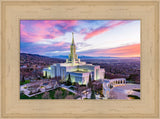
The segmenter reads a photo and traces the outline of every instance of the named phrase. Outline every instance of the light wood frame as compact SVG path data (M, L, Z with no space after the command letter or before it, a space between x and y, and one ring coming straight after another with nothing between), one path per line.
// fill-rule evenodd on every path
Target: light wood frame
M1 85L0 98L1 107L0 113L1 113L0 117L4 119L5 118L148 118L152 119L159 118L159 73L159 35L159 10L160 0L148 0L144 1L140 0L128 0L124 1L120 0L119 1L111 0L113 1L106 0L100 1L96 0L90 1L85 0L77 1L79 0L71 1L67 0L61 1L49 0L45 1L31 0L2 0L1 3L1 61ZM51 19L56 20L62 20L66 19L73 20L82 20L89 19L93 20L116 19L137 19L141 20L141 100L20 100L19 97L20 59L20 41L19 24L21 19L30 19L36 20L41 19L47 20Z

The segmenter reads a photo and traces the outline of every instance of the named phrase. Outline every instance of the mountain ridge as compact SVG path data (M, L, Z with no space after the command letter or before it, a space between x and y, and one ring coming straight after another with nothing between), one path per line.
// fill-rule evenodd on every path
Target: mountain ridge
M83 59L140 59L140 57L111 57L97 56L98 57L90 56L78 56L78 58ZM37 54L23 53L19 53L22 55L28 55L35 56L46 57L51 58L62 59L66 59L69 57L66 55L52 56L46 56Z

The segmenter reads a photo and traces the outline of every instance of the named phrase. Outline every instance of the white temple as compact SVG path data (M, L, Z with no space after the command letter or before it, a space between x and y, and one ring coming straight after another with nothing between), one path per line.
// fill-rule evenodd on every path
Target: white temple
M81 62L79 58L78 60L78 55L76 53L76 46L74 40L74 35L72 32L72 43L70 47L70 51L69 58L65 60L67 61L64 63L57 63L52 65L47 68L44 68L43 71L43 75L47 77L48 78L52 78L59 77L63 80L67 80L68 79L68 75L70 74L72 83L73 82L76 82L80 84L80 85L82 84L87 85L89 80L89 75L91 75L92 80L95 80L104 79L105 70L98 65L86 64L86 62Z

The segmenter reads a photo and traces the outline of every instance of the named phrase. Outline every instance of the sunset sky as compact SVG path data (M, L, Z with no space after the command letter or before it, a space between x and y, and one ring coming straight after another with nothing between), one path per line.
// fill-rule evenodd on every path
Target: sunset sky
M72 32L74 32L74 38L76 46L76 51L79 56L94 56L99 57L97 56L116 57L140 57L140 20L62 20L21 20L20 25L20 43L21 53L25 53L36 54L47 56L51 56L68 55L70 52L70 46L72 39Z

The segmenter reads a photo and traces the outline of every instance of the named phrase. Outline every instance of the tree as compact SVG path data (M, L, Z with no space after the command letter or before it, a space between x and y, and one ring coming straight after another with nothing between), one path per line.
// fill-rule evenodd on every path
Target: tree
M45 78L47 78L47 72L45 72Z
M95 91L94 90L90 90L92 91L91 95L91 99L96 99L95 95Z
M39 77L36 79L41 80L41 78Z
M130 74L130 75L127 79L127 81L131 81L130 82L139 84L140 82L140 76L137 74Z
M42 99L51 99L49 93L50 92L46 92L42 95Z
M67 79L66 85L69 85L67 86L72 85L70 74L68 76L68 81Z
M88 88L92 88L92 85L91 74L89 76Z
M107 78L107 74L106 72L104 78Z
M77 91L80 86L77 82L75 82L73 83L73 84L76 88Z
M82 92L84 89L84 87L79 87L81 86L77 87L77 92L78 94L81 98L82 100Z
M25 82L24 75L22 77L22 82Z
M60 90L56 90L55 95L54 93L54 98L57 99L62 99L62 93L64 93Z

